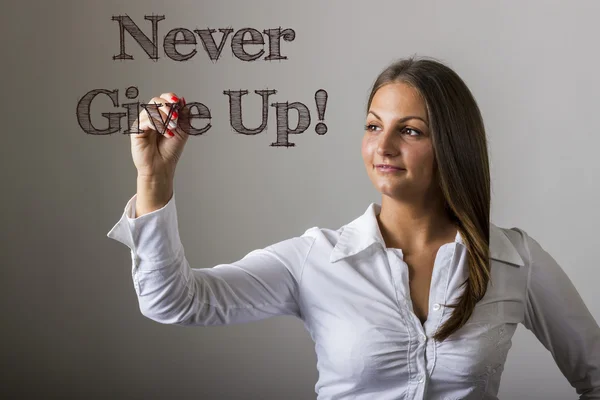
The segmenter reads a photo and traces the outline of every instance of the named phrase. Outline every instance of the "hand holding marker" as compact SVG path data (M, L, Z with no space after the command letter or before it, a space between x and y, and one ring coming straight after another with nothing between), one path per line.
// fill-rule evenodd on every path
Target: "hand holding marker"
M159 97L155 97L151 99L145 109L140 112L138 119L134 124L142 132L131 134L131 148L133 160L138 173L137 182L137 195L135 209L135 218L165 206L171 198L173 193L173 181L177 162L180 158L189 135L176 124L181 112L185 112L185 99L181 99L173 93L164 93ZM164 121L168 121L166 127Z

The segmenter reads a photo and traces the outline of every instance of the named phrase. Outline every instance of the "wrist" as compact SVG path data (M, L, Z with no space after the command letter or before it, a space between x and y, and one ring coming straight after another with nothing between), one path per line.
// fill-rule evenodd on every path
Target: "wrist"
M173 181L173 175L168 173L159 174L145 175L138 173L137 178L138 183L154 185L164 185L169 183Z
M135 211L135 218L164 207L169 202L173 195L173 180L168 178L148 177L138 177L137 182L137 195Z

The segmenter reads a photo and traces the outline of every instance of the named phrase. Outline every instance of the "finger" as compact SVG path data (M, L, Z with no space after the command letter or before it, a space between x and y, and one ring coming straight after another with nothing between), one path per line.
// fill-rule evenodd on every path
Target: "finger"
M177 126L172 120L172 111L167 108L166 101L160 97L154 97L142 108L144 108L140 113L140 129L150 129L158 132L163 135L167 135L167 129L173 129Z
M141 113L140 116L134 123L131 128L131 130L139 135L146 136L150 134L158 134L157 127L162 127L162 121L158 120L151 121L151 119L145 111L142 115Z
M169 103L177 103L181 105L182 102L180 97L176 94L171 92L166 92L168 93L162 93L160 96L162 99Z
M131 129L136 135L136 136L144 138L145 137L156 134L156 135L161 134L162 136L169 137L168 130L161 129L160 133L156 128L157 126L162 127L164 126L161 120L152 120L145 111L143 114L141 113L139 118L135 121L131 128Z
M154 98L150 101L153 102L145 108L150 117L150 122L154 123L155 120L161 123L155 128L160 130L163 134L165 130L165 124L168 128L172 129L176 127L175 123L172 120L172 111L167 103L164 99L160 98Z
M174 128L177 126L177 121L179 117L181 109L183 108L183 102L180 97L175 94L176 93L168 92L167 93L163 93L160 97L165 103L169 107L164 111L170 110L171 120L174 124L169 127Z
M178 126L175 128L170 130L174 135L174 136L178 137L183 140L187 140L189 137L189 136L188 132L187 132L179 126Z
M181 138L185 139L189 136L186 131L182 129L179 125L178 121L179 117L183 114L185 105L185 101L183 98L172 92L162 93L160 96L170 108L172 110L171 115L171 120L174 124L169 124L169 126L174 133Z

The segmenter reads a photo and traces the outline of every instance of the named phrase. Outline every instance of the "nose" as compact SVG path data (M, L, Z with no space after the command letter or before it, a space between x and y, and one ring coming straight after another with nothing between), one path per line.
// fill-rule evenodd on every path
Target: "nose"
M377 154L381 156L395 156L398 152L393 135L393 131L389 130L384 130L386 131L382 131L378 137L377 150Z

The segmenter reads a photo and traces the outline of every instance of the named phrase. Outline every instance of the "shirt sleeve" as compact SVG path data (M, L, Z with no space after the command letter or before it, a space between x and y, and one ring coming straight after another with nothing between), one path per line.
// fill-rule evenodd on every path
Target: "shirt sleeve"
M562 268L555 260L535 239L525 233L530 259L530 268L528 273L527 298L524 322L524 326L533 333L546 349L550 351L558 367L582 400L600 399L600 328L571 281Z
M220 325L244 323L279 315L289 315L302 318L298 296L298 288L304 263L316 238L306 233L250 252L236 262L219 264L210 268L190 268L179 234L174 193L168 203L162 208L133 219L136 195L129 200L120 219L106 236L124 244L130 249L132 264L132 277L141 313L152 320L165 324L190 325Z

